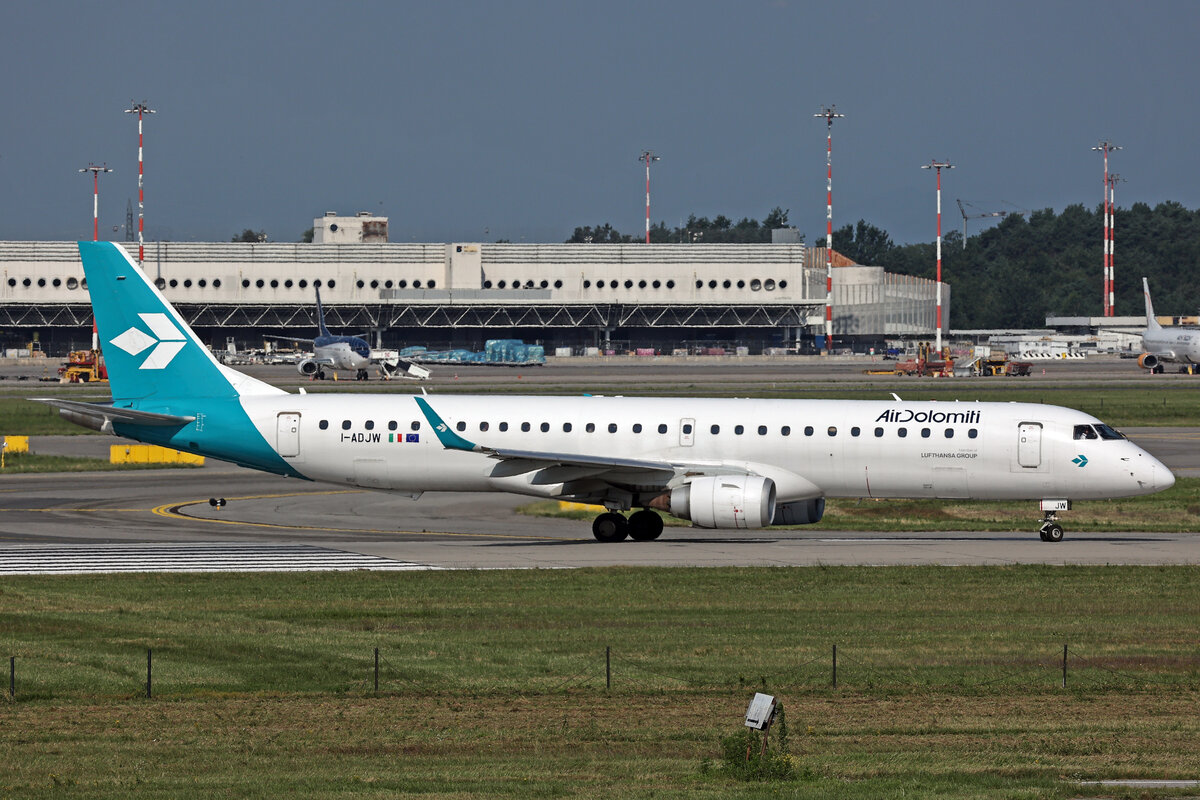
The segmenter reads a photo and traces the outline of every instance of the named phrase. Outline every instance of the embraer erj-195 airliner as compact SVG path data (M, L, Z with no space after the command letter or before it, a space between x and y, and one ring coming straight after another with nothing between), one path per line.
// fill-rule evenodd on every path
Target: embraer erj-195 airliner
M956 498L1043 501L1042 540L1059 541L1064 533L1054 512L1069 508L1070 501L1150 494L1172 486L1175 478L1161 462L1094 417L1063 407L1010 403L915 402L604 397L417 396L397 394L290 394L220 364L120 247L109 243L81 242L79 246L111 381L111 405L47 399L77 424L282 475L419 496L424 491L492 491L603 504L608 510L593 521L594 536L602 541L657 539L664 527L658 509L706 528L761 528L769 525L815 523L822 518L826 498Z

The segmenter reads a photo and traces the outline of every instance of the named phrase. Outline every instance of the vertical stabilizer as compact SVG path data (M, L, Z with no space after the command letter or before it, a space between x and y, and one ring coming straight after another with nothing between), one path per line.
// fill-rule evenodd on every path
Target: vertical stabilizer
M281 390L222 366L199 340L186 322L145 276L124 250L113 242L79 242L79 248L100 342L104 355L114 401L150 398L233 398L243 394L282 394Z
M1143 276L1143 283L1145 307L1146 319L1146 324L1148 329L1158 329L1161 327L1157 321L1154 314L1150 292L1147 279Z
M319 336L324 337L330 337L331 335L326 327L323 309L320 298L319 287L314 287L316 294L316 306L319 331Z

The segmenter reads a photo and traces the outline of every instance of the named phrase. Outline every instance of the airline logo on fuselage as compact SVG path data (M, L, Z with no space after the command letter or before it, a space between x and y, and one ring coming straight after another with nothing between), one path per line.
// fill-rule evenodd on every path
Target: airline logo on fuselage
M910 422L921 423L927 423L978 424L980 420L980 411L976 410L964 411L915 411L911 409L890 409L883 412L876 418L876 422L906 423Z

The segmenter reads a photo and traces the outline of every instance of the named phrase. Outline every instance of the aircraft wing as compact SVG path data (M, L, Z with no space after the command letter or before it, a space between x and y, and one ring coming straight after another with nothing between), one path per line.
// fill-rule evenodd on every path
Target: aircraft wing
M117 422L153 426L183 426L195 420L195 416L182 416L156 413L116 407L109 404L91 403L53 398L31 398L37 401L59 408L64 417L73 422L97 430L112 432L112 423Z
M415 397L416 401L445 448L481 453L504 463L503 473L515 475L556 467L569 469L572 479L588 477L624 484L654 485L664 488L679 476L747 474L745 469L714 463L673 462L522 450L493 448L473 443L458 435L440 417L423 397Z

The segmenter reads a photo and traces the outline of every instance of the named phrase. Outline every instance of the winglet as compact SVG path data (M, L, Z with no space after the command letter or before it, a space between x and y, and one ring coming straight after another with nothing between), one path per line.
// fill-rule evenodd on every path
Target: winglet
M442 445L447 449L451 449L476 452L483 451L481 447L461 437L451 429L431 407L423 397L413 397L418 404Z

